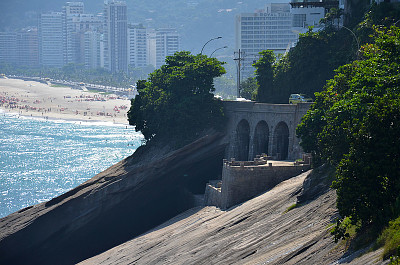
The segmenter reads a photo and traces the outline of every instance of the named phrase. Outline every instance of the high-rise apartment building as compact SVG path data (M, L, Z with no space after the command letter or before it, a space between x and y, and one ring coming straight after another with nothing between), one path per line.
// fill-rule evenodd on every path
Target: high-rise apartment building
M28 28L22 30L17 33L17 64L22 66L29 67L39 67L39 49L38 36L38 32L37 28Z
M308 29L311 25L316 30L320 29L323 25L318 22L325 17L325 7L323 2L296 2L294 1L290 3L291 7L292 19L292 25L294 33L306 33Z
M94 31L86 31L84 34L84 61L85 67L91 69L100 68L101 66L101 37L102 37L101 33Z
M265 50L272 50L276 54L280 54L284 53L296 42L297 36L292 30L292 15L290 12L290 4L274 3L268 3L264 10L259 10L253 13L243 13L236 16L236 49L240 51L241 60L240 60L242 71L244 77L253 74L255 69L251 66L255 61L259 59L259 52Z
M63 56L64 64L73 63L80 63L80 58L79 50L80 42L79 30L80 14L84 14L84 4L81 2L67 2L62 8L62 23L63 45Z
M4 63L21 66L28 67L38 67L39 63L39 54L38 35L37 28L27 28L21 30L17 32L0 32L0 63Z
M179 51L180 43L180 37L176 30L177 29L168 28L164 28L166 29L157 29L155 33L156 42L155 49L155 53L156 63L155 67L158 68L165 64L165 60L166 56L170 56L174 54L175 52Z
M127 25L127 7L125 1L109 1L105 3L104 14L104 28L103 26L104 34L104 67L108 69L113 72L117 72L121 71L128 72L128 40L127 36L128 32Z
M136 25L129 24L128 27L128 64L132 67L136 68L145 67L149 64L148 55L148 50L147 31L145 27L141 24L134 24Z
M9 64L16 64L17 58L17 34L14 32L0 32L0 64L6 63Z
M39 15L38 23L39 41L39 62L41 66L56 67L61 67L64 65L63 54L63 33L62 12L51 12L49 13L43 13Z

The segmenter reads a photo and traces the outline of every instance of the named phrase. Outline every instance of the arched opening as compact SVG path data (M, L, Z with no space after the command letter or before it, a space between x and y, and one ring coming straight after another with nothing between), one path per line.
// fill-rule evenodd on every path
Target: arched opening
M259 155L263 153L268 154L269 133L269 131L268 124L264 121L260 121L256 126L254 136L254 156Z
M276 126L275 133L275 150L276 150L275 154L279 160L286 160L288 157L289 137L289 130L287 125L285 122L281 122Z
M236 137L237 143L236 141L237 150L235 159L239 161L248 161L249 151L250 131L250 127L248 122L246 121L248 120L242 119L237 126L236 130L236 134L237 138Z

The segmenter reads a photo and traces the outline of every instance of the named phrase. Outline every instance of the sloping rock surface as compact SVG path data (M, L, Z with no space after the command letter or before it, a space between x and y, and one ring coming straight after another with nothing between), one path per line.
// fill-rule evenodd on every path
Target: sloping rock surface
M343 254L342 250L334 243L328 231L333 219L337 214L335 203L336 196L334 191L329 191L321 195L316 199L302 206L286 212L287 208L296 202L296 194L309 172L307 172L284 182L262 195L226 211L222 211L214 207L194 208L172 219L160 226L145 234L81 263L86 265L91 264L330 264L340 259Z
M23 209L6 217L0 219L0 264L73 264L98 254L137 236L188 209L193 207L193 194L202 192L197 187L202 187L203 192L207 179L216 177L220 172L224 151L226 144L222 140L224 135L214 132L176 151L164 146L144 147L140 149L132 156L111 167L74 189L50 201Z
M335 244L329 232L330 226L337 216L335 190L326 190L313 199L294 209L287 211L288 207L296 202L298 193L310 171L283 182L266 193L235 207L224 211L214 207L193 208L136 238L80 263L80 265L137 264L305 264L355 264L359 265L370 264L388 264L381 261L380 255L381 250L358 257L361 253L345 253L343 244Z

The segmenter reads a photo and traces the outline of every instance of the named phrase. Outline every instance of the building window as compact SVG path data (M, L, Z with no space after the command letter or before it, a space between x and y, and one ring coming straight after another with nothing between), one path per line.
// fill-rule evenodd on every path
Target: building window
M303 27L306 21L306 14L294 14L293 17L292 26L295 27Z

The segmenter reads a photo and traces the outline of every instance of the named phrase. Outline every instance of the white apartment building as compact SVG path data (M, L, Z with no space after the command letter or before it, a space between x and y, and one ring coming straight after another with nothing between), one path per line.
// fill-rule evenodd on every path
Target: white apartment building
M17 34L14 32L0 32L0 64L6 63L9 64L15 64L17 60Z
M102 48L101 43L102 35L100 32L96 31L89 30L85 32L84 32L83 36L84 50L83 55L85 67L90 69L94 69L102 67L101 60L102 51L101 50Z
M39 67L39 57L38 32L37 28L27 28L22 30L17 33L17 64L27 67Z
M5 63L14 65L18 65L28 67L39 67L39 54L38 35L37 28L26 28L16 32L0 32L0 63Z
M180 37L176 30L177 29L168 28L164 28L166 29L157 29L155 32L155 57L156 61L155 68L158 68L165 64L165 60L166 56L169 56L174 55L175 52L179 51L180 47Z
M41 66L54 67L62 67L64 63L63 56L63 37L62 16L62 12L52 12L48 13L43 13L39 15L38 23L39 41L39 62Z
M62 23L63 51L63 55L64 65L71 63L78 63L80 60L79 48L80 44L79 32L78 30L79 26L78 25L80 20L79 16L84 13L84 4L81 2L67 2L62 8Z
M148 52L147 29L141 24L128 24L128 63L131 67L136 68L145 67L149 65Z
M236 50L240 51L242 76L245 77L252 75L255 69L251 65L259 59L259 52L265 50L272 50L276 54L283 54L290 48L297 38L296 34L292 30L292 16L289 3L270 3L265 6L265 9L257 11L253 13L243 13L236 16Z
M326 9L333 7L337 7L339 5L339 1L319 2L311 2L295 1L290 2L291 8L290 12L292 13L293 18L293 22L292 24L293 30L296 34L303 33L307 32L309 27L313 27L314 32L323 28L323 24L320 24L320 20L324 18L326 13Z
M86 61L85 54L91 54L97 51L85 51L85 48L94 47L91 45L87 46L85 42L90 35L91 40L93 40L94 32L100 32L103 25L103 22L101 17L90 14L84 14L84 4L81 2L67 2L63 8L63 32L64 64L73 63L86 65ZM85 34L89 31L93 32L93 34ZM99 44L96 44L97 47Z
M121 71L128 72L128 40L127 36L128 32L127 23L127 9L126 2L122 1L109 1L105 2L104 15L104 28L103 26L104 34L104 67L113 72L117 72Z

